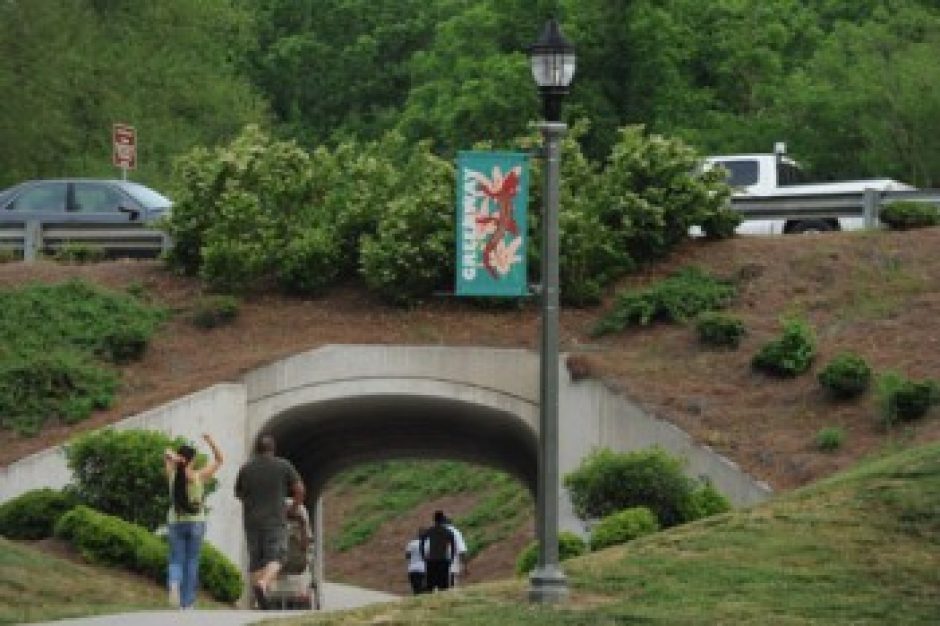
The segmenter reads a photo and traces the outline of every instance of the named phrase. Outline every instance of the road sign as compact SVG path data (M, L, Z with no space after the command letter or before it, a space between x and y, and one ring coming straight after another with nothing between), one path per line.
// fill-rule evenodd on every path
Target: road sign
M135 127L123 124L115 123L113 126L112 136L113 142L113 162L114 166L124 169L135 169L137 156L136 149L136 132Z

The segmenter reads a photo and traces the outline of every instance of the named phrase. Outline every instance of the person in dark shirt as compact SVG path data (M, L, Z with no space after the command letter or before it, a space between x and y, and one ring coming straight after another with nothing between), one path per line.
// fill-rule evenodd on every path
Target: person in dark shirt
M453 534L446 525L446 516L439 510L434 513L434 525L425 534L421 546L421 554L425 561L426 569L426 590L430 592L436 589L445 590L450 587L450 566L456 552L456 544Z
M264 435L258 440L253 457L240 468L235 485L235 494L243 503L243 521L249 557L249 567L252 591L259 609L268 609L267 591L281 570L287 552L287 536L286 515L298 516L305 497L304 485L298 473L291 463L285 459L275 456L276 442L270 435ZM284 506L287 497L292 496L291 504Z

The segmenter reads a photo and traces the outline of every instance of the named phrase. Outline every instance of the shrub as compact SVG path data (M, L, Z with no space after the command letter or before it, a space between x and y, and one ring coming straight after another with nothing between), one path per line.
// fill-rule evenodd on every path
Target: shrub
M4 248L0 248L0 264L8 263L16 261L21 258L20 254L16 251L11 249Z
M575 471L565 476L564 483L569 491L576 514L583 519L602 518L621 510L644 505L655 513L661 527L666 528L695 519L697 514L693 498L698 483L684 475L682 461L669 455L659 447L649 449L625 453L615 453L608 449L597 450L584 459Z
M194 325L203 329L210 329L229 324L233 322L239 311L239 302L235 297L227 295L213 295L199 298L194 303L189 317Z
M75 492L82 502L106 514L113 515L152 530L165 522L170 502L168 485L162 458L163 451L168 447L176 447L185 442L182 438L173 439L158 431L102 429L79 436L65 446L67 462L72 473ZM215 482L207 484L207 494L213 490ZM204 462L205 457L201 454L197 459L197 464Z
M793 319L785 322L783 332L781 337L764 345L758 353L752 358L752 367L770 374L780 376L794 376L804 372L810 367L816 353L815 336L812 330L806 322L797 319Z
M740 213L732 208L722 207L714 210L703 217L701 221L701 227L706 237L710 239L726 239L734 236L736 228L742 222L742 217Z
M744 326L740 319L729 315L716 312L706 312L699 315L696 321L696 330L701 343L712 346L736 348L746 331Z
M55 251L53 258L58 262L79 264L100 262L106 258L105 249L100 246L89 244L73 242L65 242L59 249Z
M844 352L835 356L818 375L819 382L832 396L843 399L855 397L864 392L869 387L871 376L871 369L863 358L852 352Z
M920 418L934 405L940 403L940 384L935 380L912 381L895 372L886 372L878 378L877 393L884 423L889 426L899 421L909 421Z
M612 514L604 518L591 530L590 547L593 552L607 547L624 543L659 530L659 526L655 515L648 508L640 506L627 509Z
M731 510L731 504L729 499L718 491L711 483L706 481L702 484L693 492L691 502L691 508L687 515L689 521L705 518Z
M879 219L892 229L903 230L940 225L940 208L928 203L912 201L899 201L887 204L880 212Z
M646 289L619 294L614 307L595 327L594 333L599 335L622 330L630 325L648 325L655 321L680 322L694 317L701 313L723 308L736 296L736 288L728 282L711 277L696 267L688 267Z
M815 438L817 449L828 452L836 450L842 446L845 438L845 430L839 427L824 427L818 432Z
M580 537L569 531L561 531L558 535L559 562L578 556L586 554L588 550L587 545ZM538 542L534 541L529 543L519 555L516 564L516 573L522 575L532 571L536 567L538 560Z
M60 517L78 504L77 498L66 492L49 488L30 490L0 505L0 535L10 539L41 539L52 536L54 526Z
M87 561L122 568L148 576L160 583L165 583L168 559L168 546L164 541L142 527L84 506L79 505L61 517L54 529L55 536L72 544ZM225 602L232 602L238 598L242 589L241 573L228 559L208 543L203 543L200 559L200 580L203 588L215 599Z
M16 359L0 359L0 424L23 435L35 435L47 420L57 419L65 423L75 423L88 417L92 410L110 407L117 384L116 376L112 371L100 368L87 358L73 351L53 350L48 352L30 351Z

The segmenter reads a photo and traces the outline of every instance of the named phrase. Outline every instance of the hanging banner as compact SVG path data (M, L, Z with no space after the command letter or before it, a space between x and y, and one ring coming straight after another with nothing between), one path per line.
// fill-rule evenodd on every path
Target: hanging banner
M527 243L528 155L523 153L497 152L459 152L458 157L457 180L457 196L456 295L461 296L521 296L527 294L526 249Z

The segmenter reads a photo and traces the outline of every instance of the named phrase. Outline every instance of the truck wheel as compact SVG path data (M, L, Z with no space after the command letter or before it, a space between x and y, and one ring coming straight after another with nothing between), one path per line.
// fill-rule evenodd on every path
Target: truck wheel
M790 224L792 225L785 231L789 234L805 234L830 232L837 229L832 224L824 220L805 220Z

